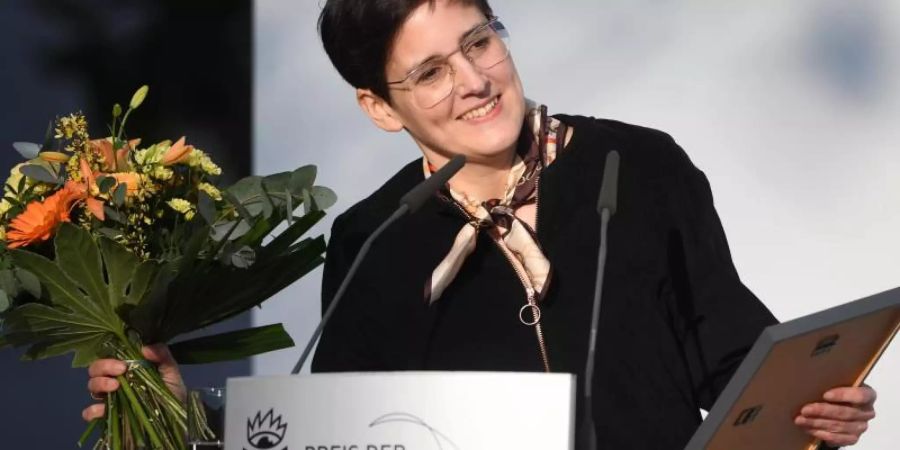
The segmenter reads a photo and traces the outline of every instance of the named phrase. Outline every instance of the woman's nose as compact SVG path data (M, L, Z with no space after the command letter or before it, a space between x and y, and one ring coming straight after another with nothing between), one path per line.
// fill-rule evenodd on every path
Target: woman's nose
M463 96L481 94L490 89L490 82L485 70L480 68L467 58L462 55L455 55L459 57L454 61L454 87L458 95Z

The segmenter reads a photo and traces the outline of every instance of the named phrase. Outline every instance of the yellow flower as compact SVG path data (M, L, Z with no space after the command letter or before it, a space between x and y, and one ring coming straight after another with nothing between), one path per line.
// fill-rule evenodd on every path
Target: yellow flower
M4 217L9 210L12 206L12 204L4 198L4 199L0 200L0 217Z
M74 137L82 138L83 139L87 137L87 122L85 116L80 113L74 113L67 116L60 118L57 122L55 138L60 139L60 138L71 139Z
M195 207L191 203L184 199L178 198L174 198L166 202L173 210L184 215L187 220L191 220L196 212Z
M173 176L173 172L172 170L162 166L153 166L150 170L149 175L153 178L158 179L156 180L166 181L170 180Z
M189 154L187 165L193 168L200 168L200 170L209 175L221 175L221 168L215 164L207 154L199 149L195 149Z
M209 183L203 182L198 185L198 189L206 193L212 198L217 201L222 200L221 192L216 187Z
M4 226L0 226L0 241L5 241L6 239L6 230Z
M14 188L18 188L19 181L23 176L19 169L27 163L19 163L13 167L10 171L10 175L7 180L6 184ZM26 180L26 187L29 181Z

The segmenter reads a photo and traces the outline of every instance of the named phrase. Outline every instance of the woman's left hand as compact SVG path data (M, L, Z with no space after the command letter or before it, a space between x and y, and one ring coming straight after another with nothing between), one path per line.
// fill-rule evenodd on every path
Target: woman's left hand
M824 401L805 405L795 419L795 424L802 428L809 434L823 441L830 446L845 446L855 444L868 427L868 422L875 417L874 405L877 395L871 387L863 386L830 389L823 396Z

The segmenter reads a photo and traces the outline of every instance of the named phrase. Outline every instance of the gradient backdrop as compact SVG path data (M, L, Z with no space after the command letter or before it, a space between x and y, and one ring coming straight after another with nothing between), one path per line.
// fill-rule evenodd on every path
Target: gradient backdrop
M889 0L811 0L738 2L631 0L579 1L491 0L491 4L512 33L513 54L529 97L548 104L552 111L607 117L661 129L671 133L709 177L737 267L744 281L783 321L900 285L900 46L900 2ZM319 183L333 188L341 198L330 218L371 193L404 164L419 155L408 136L381 132L356 108L353 92L332 68L319 43L315 26L319 8L317 1L262 0L255 4L255 53L254 170L261 174L309 163L319 165ZM880 391L879 415L858 448L868 450L893 449L900 439L900 344L895 343L868 381ZM258 324L284 321L301 347L319 317L319 272L295 285L253 316ZM255 374L288 373L301 350L294 348L254 359Z

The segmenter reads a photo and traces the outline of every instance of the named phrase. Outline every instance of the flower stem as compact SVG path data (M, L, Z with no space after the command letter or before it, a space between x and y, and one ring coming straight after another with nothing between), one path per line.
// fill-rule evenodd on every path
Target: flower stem
M134 413L144 429L145 429L154 448L165 448L151 421L147 416L141 404L138 400L128 381L123 375L119 375L117 378L124 393L128 399Z
M119 393L113 392L108 394L107 399L107 408L108 412L107 417L110 440L110 450L122 450L121 439L120 418L119 403L117 399Z

